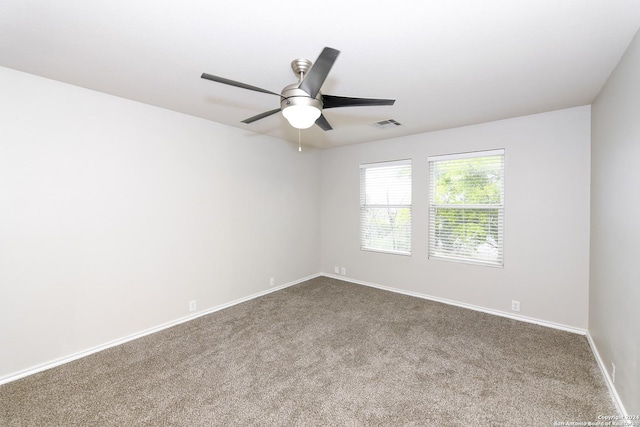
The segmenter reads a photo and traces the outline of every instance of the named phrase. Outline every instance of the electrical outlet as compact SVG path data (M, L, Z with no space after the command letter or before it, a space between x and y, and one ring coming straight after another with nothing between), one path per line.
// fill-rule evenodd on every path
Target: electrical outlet
M512 304L511 308L513 312L514 311L519 312L520 310L520 302L515 300L512 300Z
M272 276L270 279L270 286L274 286L275 284L275 280Z
M613 383L615 383L615 378L616 370L615 365L612 361L612 369L611 373L612 371L611 378Z
M343 267L341 269L341 274L344 276L346 276L346 269L347 268Z
M335 266L334 269L335 274L339 274L340 271L339 266Z
M197 306L196 300L191 300L189 303L189 311L195 311Z

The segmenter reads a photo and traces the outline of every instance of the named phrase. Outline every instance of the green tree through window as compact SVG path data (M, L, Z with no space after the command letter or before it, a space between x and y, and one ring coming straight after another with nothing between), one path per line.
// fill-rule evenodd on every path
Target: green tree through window
M431 180L430 202L429 257L439 258L494 265L503 265L502 237L504 208L503 200L504 162L504 150L496 150L491 152L471 153L459 155L433 157L429 159Z

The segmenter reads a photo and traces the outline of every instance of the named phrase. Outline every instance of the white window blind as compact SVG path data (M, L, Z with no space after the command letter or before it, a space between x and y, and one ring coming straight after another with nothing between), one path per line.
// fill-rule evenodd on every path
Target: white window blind
M490 151L431 157L429 158L430 178L429 243L429 258L466 262L503 267L504 180L504 149Z
M361 249L407 255L411 255L411 205L412 201L411 186L412 175L411 160L398 161L360 165Z

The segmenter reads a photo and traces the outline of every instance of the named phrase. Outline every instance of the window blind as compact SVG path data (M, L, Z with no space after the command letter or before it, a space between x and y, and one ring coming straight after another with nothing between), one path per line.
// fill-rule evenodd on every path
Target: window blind
M361 243L361 249L407 255L411 255L411 216L412 204L411 183L412 177L411 160L396 161L370 164L364 164L360 166L360 191L361 225L360 229Z
M430 178L429 219L429 257L434 258L496 266L503 266L504 183L504 150L494 150L486 152L466 153L456 155L429 157Z

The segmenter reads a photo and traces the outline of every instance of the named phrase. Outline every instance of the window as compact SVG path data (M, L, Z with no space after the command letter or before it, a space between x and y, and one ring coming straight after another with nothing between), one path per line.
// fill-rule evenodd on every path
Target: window
M504 172L504 149L481 152L429 157L430 179L429 258L450 260L496 266L503 266Z
M412 177L411 160L398 161L360 165L360 182L361 230L361 249L407 255L411 255L411 183Z

